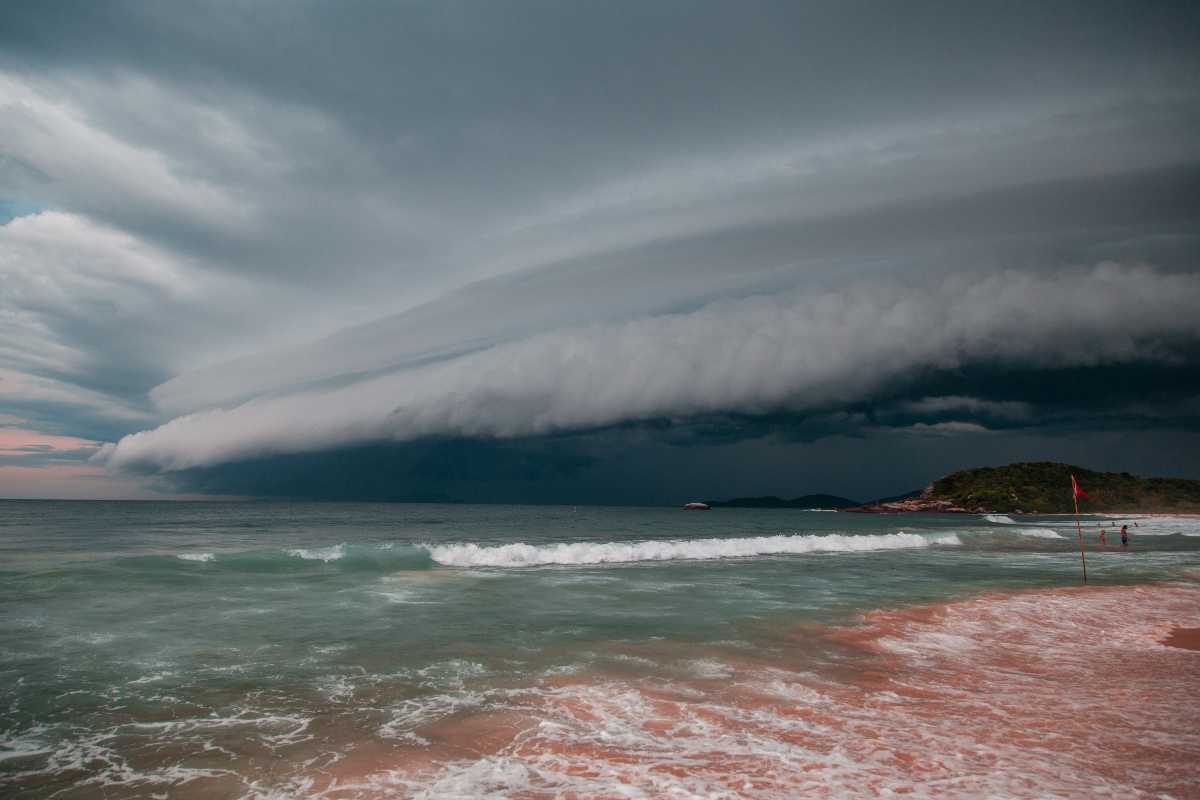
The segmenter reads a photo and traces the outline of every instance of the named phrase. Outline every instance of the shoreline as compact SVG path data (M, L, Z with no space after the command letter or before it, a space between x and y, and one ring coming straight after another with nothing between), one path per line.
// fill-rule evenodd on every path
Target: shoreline
M325 797L340 800L433 797L723 797L729 800L776 800L793 797L1069 797L1200 798L1200 736L1193 689L1200 681L1200 616L1200 579L1111 586L1022 588L864 610L837 622L798 622L783 617L731 640L605 639L565 644L539 669L519 679L500 677L467 661L455 662L459 685L425 693L326 694L325 703L256 717L182 718L169 723L199 736L159 763L145 750L135 770L79 776L106 786L113 798L138 796L150 784L176 797ZM46 753L74 754L77 744L58 751L35 740L11 743L10 763L31 770ZM258 754L233 770L211 769L210 751ZM62 755L53 755L41 789L74 779L57 771ZM113 730L144 735L137 722Z
M749 649L674 641L609 644L610 659L576 672L543 675L524 689L507 688L494 706L488 702L411 730L425 744L390 756L362 753L316 779L316 786L359 787L371 798L411 792L423 796L550 796L681 795L747 798L870 796L908 794L956 798L987 796L1143 796L1198 797L1200 750L1192 688L1200 682L1200 657L1163 640L1200 633L1200 584L1152 583L1130 586L1032 589L862 613L853 625L804 624L781 632L782 647ZM1120 740L1121 758L1111 749Z

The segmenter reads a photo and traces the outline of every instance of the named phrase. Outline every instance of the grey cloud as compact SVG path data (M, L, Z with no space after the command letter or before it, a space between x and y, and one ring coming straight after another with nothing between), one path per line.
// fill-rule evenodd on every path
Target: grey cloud
M457 355L554 328L694 308L724 296L739 296L804 287L837 288L850 280L900 271L944 273L953 270L983 273L1016 261L1046 271L1104 258L1112 250L1124 251L1131 231L1158 230L1200 233L1200 171L1189 167L1009 187L976 194L877 206L839 215L744 226L633 245L478 282L410 310L363 325L345 328L333 336L178 375L152 391L153 400L167 413L175 414L242 401L258 394L313 383L352 379ZM1180 245L1185 255L1178 266L1194 264L1194 246Z
M561 112L564 122L530 143L535 148L553 136L592 129L588 141L615 153L632 141L647 146L645 132L676 135L710 121L703 135L742 138L744 119L771 116L782 128L803 121L816 128L831 117L860 120L970 100L1007 104L1020 96L1075 93L1082 82L1103 86L1186 86L1192 75L1183 69L1200 25L1194 7L1186 3L1025 3L952 7L932 1L885 8L873 4L757 2L740 9L719 3L670 2L616 7L606 3L527 3L517 13L505 3L360 3L352 12L335 3L267 3L253 9L225 4L172 9L143 1L82 8L72 3L47 2L8 11L4 47L22 62L110 69L138 62L153 72L207 87L223 83L248 86L305 106L321 102L378 135L496 119L514 124Z
M898 432L926 436L954 436L992 433L989 429L978 423L955 420L936 423L918 423L894 430Z
M722 300L690 313L560 331L337 389L255 400L228 411L200 412L123 439L101 456L112 465L152 464L165 469L182 469L263 454L293 452L382 439L402 440L440 434L513 437L608 425L628 419L692 415L731 410L753 413L861 401L887 382L915 369L951 369L974 361L1024 364L1045 368L1171 359L1200 340L1200 325L1189 310L1200 303L1200 276L1107 264L1048 277L1010 271L987 276L951 275L928 287L861 285L848 291ZM1107 322L1132 306L1140 315L1117 328Z
M1033 413L1033 407L1030 403L1018 401L998 401L962 396L941 396L937 397L927 397L901 403L897 409L904 412L921 415L937 415L949 412L967 412L978 415L984 415L1003 419L1024 420L1029 419Z

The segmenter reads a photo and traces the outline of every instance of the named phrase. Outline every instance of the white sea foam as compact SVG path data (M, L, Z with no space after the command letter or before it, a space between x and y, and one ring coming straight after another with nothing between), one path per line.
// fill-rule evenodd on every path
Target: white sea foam
M1178 534L1191 537L1200 536L1200 518L1189 516L1154 516L1150 517L1137 517L1127 518L1130 537L1145 536L1171 535ZM1118 527L1124 520L1120 520L1114 527Z
M1053 539L1061 539L1065 538L1058 532L1048 528L1036 527L1038 528L1019 528L1013 531L1013 532L1023 536L1038 538Z
M421 596L417 590L409 588L386 591L376 591L371 593L385 599L388 603L410 605L427 605L434 604L434 601L419 599Z
M128 681L128 685L135 685L146 684L160 681L177 674L172 671L162 671L153 673Z
M0 762L12 759L29 758L54 753L54 748L42 742L35 735L29 735L25 738L15 737L6 737L0 740ZM38 728L36 732L40 733L42 729Z
M215 555L210 552L202 552L198 553L191 552L187 553L177 554L177 558L185 561L204 562L211 562L215 560Z
M237 776L231 770L211 768L189 767L177 764L139 769L133 766L116 748L116 741L143 726L129 725L64 739L54 735L53 729L38 725L19 737L0 741L0 761L11 759L35 758L19 772L14 773L16 777L50 777L58 780L65 774L77 774L73 787L77 792L85 787L124 787L139 790L137 796L168 796L147 791L152 785L170 789L198 779ZM205 748L225 752L232 758L235 754L223 748L211 746Z
M445 566L468 567L514 567L548 565L574 565L654 561L699 560L830 552L859 552L926 547L932 545L961 545L956 535L930 536L900 532L881 535L783 535L759 537L597 543L593 542L559 543L538 546L521 543L489 547L471 543L444 545L425 545L434 561Z
M345 555L346 549L346 544L341 544L320 548L298 548L290 549L286 552L292 556L307 560L319 560L327 563L333 561L340 559Z
M438 662L417 670L422 685L431 688L444 688L462 689L468 679L474 678L487 674L488 670L483 664L462 659L451 659L446 661Z
M696 677L704 679L717 679L728 678L733 675L733 670L727 665L715 659L709 658L702 658L689 661L686 666L688 672Z
M1177 732L1189 722L1185 702L1194 670L1185 653L1161 646L1162 616L1188 624L1196 618L1195 588L1148 587L1083 596L1042 592L1004 598L986 598L945 606L937 616L886 612L869 621L886 662L889 687L864 691L821 673L804 673L754 664L726 665L733 674L694 696L682 691L691 681L606 678L537 687L510 697L503 711L525 711L539 723L516 734L510 716L489 717L486 708L451 737L478 737L482 729L512 743L438 765L429 773L390 769L362 779L363 797L711 797L771 800L787 797L909 796L923 798L1185 796L1191 786L1200 740ZM1110 734L1094 715L1109 700L1139 745L1145 769L1120 773L1092 757ZM1131 652L1155 666L1129 677L1137 695L1114 695L1105 679L1125 665ZM419 719L452 703L441 699L420 709ZM714 663L708 655L691 663Z
M318 688L323 692L328 699L336 703L342 703L353 699L355 688L353 676L343 675L328 675L320 679L317 683Z
M1119 528L1123 525L1127 525L1130 536L1168 536L1173 535L1200 536L1200 517L1190 516L1113 516L1098 518L1083 519L1081 523L1084 533L1095 532L1099 529L1103 529L1110 535L1119 534ZM1068 530L1068 538L1073 535L1076 524L1074 518L1068 517L1061 522L1039 521L1039 524Z
M416 729L466 709L476 708L484 702L484 696L478 693L461 691L453 694L442 694L404 700L389 709L390 719L378 728L379 735L385 738L397 738L414 740L420 743L428 743L413 733Z
M1166 515L1144 516L1088 515L1081 522L1084 533L1095 532L1099 527L1111 532L1118 530L1122 524L1126 524L1131 535L1160 536L1179 534L1186 536L1200 536L1200 517L1192 516L1176 516ZM1074 518L1069 515L1058 515L1056 520L1040 519L1037 526L1064 529L1072 536L1076 525ZM985 515L986 520L997 524L1014 525L1026 524L1002 515Z
M135 730L151 730L163 737L177 736L217 730L248 728L254 730L259 739L273 743L291 743L299 740L300 736L306 732L311 720L305 716L294 714L261 714L244 709L236 714L224 717L219 716L184 718L153 722L130 722L125 727Z

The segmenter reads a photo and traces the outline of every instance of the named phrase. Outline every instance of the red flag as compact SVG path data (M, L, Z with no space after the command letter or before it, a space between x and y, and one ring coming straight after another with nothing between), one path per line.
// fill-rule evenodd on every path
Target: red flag
M1084 498L1091 499L1080 487L1074 475L1072 473L1071 478L1073 497L1078 498L1082 497Z

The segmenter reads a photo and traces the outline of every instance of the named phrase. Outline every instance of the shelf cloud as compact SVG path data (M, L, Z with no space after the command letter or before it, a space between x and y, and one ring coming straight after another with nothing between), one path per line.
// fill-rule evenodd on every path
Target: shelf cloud
M560 330L339 387L258 398L230 409L199 412L121 439L96 457L116 466L146 465L171 470L212 465L223 461L378 441L404 441L426 436L521 437L608 426L626 421L732 412L762 414L786 409L794 412L864 401L888 383L913 372L956 369L974 363L1046 369L1153 361L1175 363L1200 346L1200 320L1189 310L1200 306L1200 276L1106 264L1044 276L1008 271L984 274L958 272L921 287L873 282L831 292L783 294L717 301L690 312ZM924 400L910 404L913 410L977 409L981 402Z

